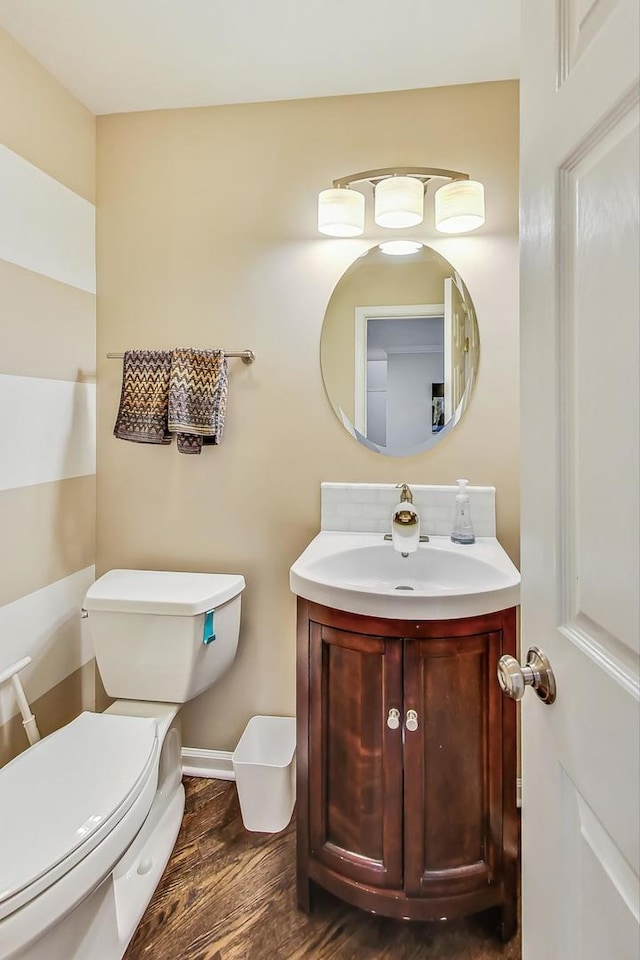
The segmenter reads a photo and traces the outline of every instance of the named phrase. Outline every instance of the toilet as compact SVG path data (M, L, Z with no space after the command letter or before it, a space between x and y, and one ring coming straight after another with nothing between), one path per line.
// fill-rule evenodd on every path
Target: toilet
M0 960L118 960L122 957L170 857L183 815L185 796L181 780L180 706L216 683L233 661L237 648L244 577L236 575L112 569L89 587L84 606L100 674L107 693L117 700L102 714L86 712L30 748L0 770Z

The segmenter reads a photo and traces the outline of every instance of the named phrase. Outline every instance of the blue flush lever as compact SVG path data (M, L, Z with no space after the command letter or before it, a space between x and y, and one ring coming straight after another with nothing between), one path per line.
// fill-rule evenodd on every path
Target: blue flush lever
M216 635L214 629L214 610L210 610L205 613L203 636L203 644L207 645L216 640Z

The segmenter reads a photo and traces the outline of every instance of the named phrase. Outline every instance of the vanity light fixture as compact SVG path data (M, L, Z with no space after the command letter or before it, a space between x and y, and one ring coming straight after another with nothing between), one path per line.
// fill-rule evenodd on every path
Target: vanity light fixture
M424 198L428 184L432 179L449 181L435 192L435 225L439 231L447 233L462 233L479 228L484 222L484 189L481 182L470 180L468 174L439 168L419 167L394 167L367 171L334 180L332 188L321 191L318 200L318 231L331 237L355 237L364 233L365 195L352 187L358 184L369 184L373 186L374 198L374 217L376 224L385 228L405 228L421 224L424 212Z

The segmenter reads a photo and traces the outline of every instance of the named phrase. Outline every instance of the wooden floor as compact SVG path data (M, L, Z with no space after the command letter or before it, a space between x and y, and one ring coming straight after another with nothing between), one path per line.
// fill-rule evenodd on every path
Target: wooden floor
M190 778L185 780L187 797L185 817L174 852L159 886L125 955L125 960L345 960L489 960L500 957L509 960L521 960L518 939L504 946L499 941L496 916L493 911L462 921L445 924L407 923L374 916L346 905L321 891L311 917L298 912L295 905L295 825L278 835L252 834L243 829L234 783Z

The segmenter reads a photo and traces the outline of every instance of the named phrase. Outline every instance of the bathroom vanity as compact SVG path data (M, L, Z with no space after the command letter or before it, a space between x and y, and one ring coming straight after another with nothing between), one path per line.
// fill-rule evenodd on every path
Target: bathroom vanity
M414 542L412 551L397 550L386 538L399 497L395 485L322 484L322 529L290 567L290 588L297 596L297 892L299 908L308 912L316 885L365 910L400 919L440 921L494 908L500 910L502 939L513 937L517 923L518 816L516 802L516 709L514 701L503 696L496 676L499 657L516 653L516 612L520 597L520 574L495 536L495 489L471 487L476 543L461 545L450 538L457 488L411 485L414 501L429 532L427 542Z
M299 597L297 612L297 781L298 906L308 913L315 883L357 907L398 919L445 920L497 906L501 911L503 941L514 935L517 921L518 819L516 805L516 712L514 702L503 697L495 677L499 656L516 652L516 607L459 619L397 619L347 612Z

